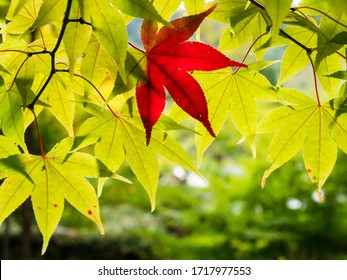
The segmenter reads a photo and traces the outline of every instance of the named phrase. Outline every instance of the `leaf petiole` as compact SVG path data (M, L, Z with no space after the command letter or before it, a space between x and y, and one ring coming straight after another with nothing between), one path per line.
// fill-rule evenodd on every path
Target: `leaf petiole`
M318 107L321 107L321 104L319 94L317 78L314 65L313 61L310 54L308 52L307 54L308 58L309 58L313 73L314 81L315 91L317 102Z
M130 42L128 42L129 45L135 49L142 53L146 53L144 51L140 49Z
M240 63L242 63L243 64L248 56L250 52L256 43L264 36L269 33L270 29L271 28L267 28L267 29L263 34L259 35L257 39L253 42L247 51L244 57ZM242 67L238 67L234 72L233 74L235 75L239 70Z
M295 7L291 8L291 12L292 10L293 12L297 10L304 9L308 9L313 10L321 14L338 24L346 28L347 28L347 25L346 25L342 23L330 16L326 13L320 10L313 7L305 6L298 6L300 7Z
M31 109L32 114L33 112L34 117L35 125L37 133L40 149L41 153L41 157L44 158L45 158L45 154L42 140L40 131L37 118L36 114L34 110L35 109Z

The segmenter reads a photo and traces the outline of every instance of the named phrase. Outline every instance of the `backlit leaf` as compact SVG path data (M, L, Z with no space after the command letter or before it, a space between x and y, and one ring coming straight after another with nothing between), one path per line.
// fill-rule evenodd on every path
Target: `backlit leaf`
M17 144L25 151L27 152L27 148L24 139L24 123L23 112L21 107L22 103L22 99L19 94L15 92L9 91L11 92L0 92L0 104L1 112L0 117L2 117L2 124L1 128L4 135Z
M315 65L318 70L324 58L325 59L337 51L343 46L340 44L332 42L336 35L345 30L345 28L338 24L325 17L322 17L320 25L320 31L318 34L318 38L317 53ZM344 14L341 10L339 14L335 20L341 20L344 16Z
M160 15L153 5L151 1L147 0L134 0L130 1L126 0L117 0L112 2L110 2L114 5L120 10L125 13L131 15L135 17L144 18L158 21L164 24L168 24L167 23Z
M37 18L41 5L43 5L43 2L39 0L35 0L31 1L26 1L25 6L20 6L16 5L19 1L11 3L11 5L6 18L10 21L7 26L7 32L14 34L19 34L23 33L29 29L33 25ZM59 1L62 2L64 1Z
M153 4L158 12L164 19L168 21L174 13L178 8L182 1L183 0L152 0Z
M74 95L71 88L70 89L69 81L64 82L64 79L59 79L54 77L50 83L47 91L47 101L51 106L49 109L53 114L58 121L63 125L68 132L69 136L73 136L74 132L73 129L73 123L75 112L75 106Z
M337 146L334 140L331 135L329 127L331 120L329 117L327 109L323 108L318 108L312 116L313 122L306 140L303 150L303 156L307 172L310 177L312 182L318 186L318 189L321 189L331 172L335 164L337 157Z
M11 155L13 155L19 153L19 150L17 146L11 141L6 137L2 136L0 136L0 159L3 158L5 158Z
M100 11L97 13L92 13L91 17L94 34L101 44L105 50L115 61L117 65L119 73L124 81L126 81L125 72L125 62L127 46L127 36L126 27L124 22L116 7L110 5L110 1L104 0L98 1L94 0L85 1L89 11Z
M336 79L329 77L329 75L338 71L344 70L341 58L337 54L333 54L333 55L323 59L317 71L317 76L319 80L320 83L325 91L326 94L329 100L335 97L341 83L342 82L337 79Z
M60 19L64 17L64 13L66 8L66 5L67 1L55 0L44 0L42 4L37 17L35 21L31 27L33 30L37 28L45 25L52 22Z
M103 235L104 232L100 217L98 200L94 188L87 180L72 169L71 165L64 165L70 162L68 158L64 160L66 156L64 149L72 145L72 141L62 140L52 151L45 156L21 155L13 155L0 161L0 178L7 177L0 189L0 223L31 195L35 216L39 229L43 236L43 241L42 254L47 250L48 243L60 220L63 212L65 199L80 212L95 223ZM99 169L95 166L89 166L89 170L94 168ZM98 174L94 170L93 175ZM79 166L75 164L75 168Z
M196 14L200 13L204 11L206 7L205 0L184 0L184 6L188 14Z
M117 65L113 62L111 58L105 51L98 40L92 35L88 44L84 51L84 55L83 59L81 63L81 72L83 76L91 82L97 87L99 88L105 79L105 75L109 74L116 78L117 74Z
M264 4L265 8L271 19L272 23L272 30L274 34L275 38L279 33L279 30L284 19L287 15L291 6L292 2L292 0L264 0Z
M72 22L67 25L64 35L63 40L65 47L69 60L69 67L70 75L74 76L73 75L76 61L82 57L82 54L88 43L92 31L91 27L87 25L83 25L78 22ZM72 7L70 13L70 18L77 19L81 18L81 13L80 8L77 1L72 1Z
M272 164L265 172L263 177L262 186L264 187L268 176L275 170L280 167L292 158L301 150L303 150L303 157L307 172L312 182L317 185L318 191L322 188L333 168L335 164L337 156L337 144L345 149L347 140L347 136L346 132L342 126L346 115L338 115L334 114L335 107L331 106L332 102L319 106L312 100L305 95L296 91L292 91L288 89L284 93L283 98L292 103L278 108L267 115L260 123L258 129L259 132L276 132L269 148L268 159Z

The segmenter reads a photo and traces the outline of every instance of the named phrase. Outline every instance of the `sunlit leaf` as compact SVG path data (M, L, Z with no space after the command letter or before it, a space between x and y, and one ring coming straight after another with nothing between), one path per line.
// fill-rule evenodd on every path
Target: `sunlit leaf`
M42 254L47 250L48 243L60 220L63 212L65 199L80 212L95 223L103 235L104 232L100 217L98 200L93 186L83 177L76 173L71 168L71 164L66 166L64 163L69 163L69 159L62 160L66 157L65 149L73 144L71 140L67 142L63 140L63 146L61 142L49 153L45 156L21 155L12 155L0 162L0 177L7 177L0 189L0 198L1 202L0 211L0 223L17 208L27 197L31 195L35 217L43 237L43 241ZM84 167L75 164L73 166L79 170ZM98 169L98 167L88 166L92 168Z
M328 115L329 113L328 109L322 108L318 108L312 116L313 121L312 125L309 129L309 133L305 142L303 150L303 156L307 172L310 177L312 182L318 186L318 189L321 189L331 172L335 164L337 157L337 146L331 134L329 127L331 120Z
M184 6L188 14L197 14L203 12L206 8L206 4L204 0L184 0Z
M275 37L279 34L279 30L284 19L287 15L291 6L292 2L292 0L264 0L264 4L265 8L271 19L272 23L272 30Z
M10 91L12 92L0 92L0 106L1 110L0 117L2 117L1 124L2 122L1 128L4 135L17 144L25 151L27 152L27 148L24 139L24 126L23 111L21 107L22 103L22 99L18 93Z
M41 5L43 5L43 2L39 0L32 1L28 1L23 5L17 5L20 1L15 2L11 3L11 5L7 15L7 20L11 21L7 26L7 32L15 34L19 34L23 33L29 29L33 25L36 20L38 16ZM62 2L64 1L59 1Z
M35 21L31 27L33 30L37 28L60 19L64 17L64 13L66 8L66 5L67 1L51 0L44 0L42 4L37 17Z
M325 17L322 17L320 25L320 31L318 34L317 55L315 64L317 69L319 68L323 60L333 54L340 49L342 45L338 43L334 43L332 40L334 39L336 35L345 30L345 28L338 24ZM340 20L344 17L344 13L341 11L336 20Z
M301 150L303 150L303 156L307 172L310 177L312 182L317 185L319 191L323 186L335 164L337 156L337 142L344 148L347 137L345 130L341 126L343 119L340 119L340 115L334 115L334 109L330 102L321 106L303 94L289 89L284 92L283 98L287 100L290 104L276 109L269 113L261 122L258 128L258 132L275 132L272 142L269 148L268 159L272 164L265 172L263 178L262 185L264 188L267 178L271 173L291 159Z
M82 58L82 54L88 43L92 30L90 26L83 24L83 25L78 22L72 22L67 25L64 35L63 40L65 47L69 60L69 67L70 75L73 76L76 60ZM77 19L81 18L81 14L80 7L77 5L78 1L73 1L72 6L70 13L70 18Z
M53 114L58 121L65 127L69 134L69 136L73 136L74 132L73 127L73 123L75 111L75 106L74 95L70 86L70 81L66 81L66 82L62 79L56 78L54 77L50 83L47 92L47 101L51 106L49 109Z
M335 97L341 83L342 82L337 79L336 79L329 77L329 75L338 71L344 70L341 58L336 54L335 54L323 59L317 71L317 76L319 80L320 83L325 91L326 94L329 100Z
M144 18L158 21L164 23L162 24L167 24L167 23L161 16L158 12L153 5L151 1L147 0L134 0L130 1L126 0L117 0L112 2L110 2L114 5L120 10L125 13L133 16L136 17Z
M281 67L281 71L279 79L276 85L281 85L285 81L293 76L303 69L310 63L307 55L307 51L295 44L291 44L287 47L283 57ZM317 38L316 34L308 30L304 30L296 28L289 28L284 30L296 39L300 41L303 45L309 48L315 46Z
M89 0L85 2L87 6L90 11L100 11L97 13L92 13L91 17L94 34L101 44L105 50L115 61L117 65L119 73L124 81L126 81L125 72L125 62L127 46L127 36L126 27L124 22L116 7L110 5L110 2L106 0L97 1L95 0Z
M165 20L169 21L171 17L178 8L182 1L183 0L152 0L153 4L158 12Z
M16 154L20 152L17 146L13 142L9 140L9 138L2 136L0 136L0 159L8 157L8 156Z

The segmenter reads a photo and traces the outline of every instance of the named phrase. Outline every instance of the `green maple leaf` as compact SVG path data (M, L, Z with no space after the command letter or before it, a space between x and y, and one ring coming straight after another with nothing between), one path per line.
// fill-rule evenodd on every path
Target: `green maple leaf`
M288 15L292 2L292 0L264 0L264 6L272 22L272 28L274 35L274 37L277 37L282 23L287 15Z
M268 155L268 159L272 164L265 172L263 178L262 185L264 188L266 180L271 173L291 159L301 150L303 151L303 157L307 173L313 183L317 185L318 190L320 191L331 172L336 162L338 147L345 152L347 152L347 132L346 127L347 121L345 107L340 105L344 103L341 99L330 100L328 103L320 105L302 93L291 89L282 89L278 92L286 102L285 106L280 107L269 113L260 123L258 128L258 132L276 132L270 145Z
M18 154L14 154L15 150L13 148L7 153L13 154L5 158L0 161L0 178L5 179L0 189L0 224L30 196L33 206L35 216L39 229L43 236L43 241L42 254L46 251L49 241L57 226L61 218L66 200L81 213L95 223L99 229L100 233L104 234L103 226L100 217L99 202L94 188L85 177L109 177L113 174L93 156L81 153L67 154L73 143L72 138L66 138L59 143L46 155L42 156Z
M235 126L242 136L242 138L248 141L254 156L256 155L255 143L256 125L258 116L256 99L261 99L269 101L278 101L278 98L269 81L262 75L258 73L254 74L245 69L240 69L235 75L231 69L214 71L208 75L204 73L195 73L194 76L201 84L207 98L209 109L209 118L217 134L222 128L229 113ZM213 141L214 138L207 134L197 122L196 129L198 133L196 136L196 143L198 158L198 164L200 164L204 153ZM213 79L209 78L212 74Z
M98 159L112 171L117 170L125 160L126 160L138 180L147 192L150 200L152 211L155 207L155 200L159 177L159 167L156 153L177 164L190 169L200 175L199 171L193 165L190 158L186 152L172 137L158 129L161 126L167 129L180 129L183 127L169 121L165 117L163 122L159 121L153 132L153 138L149 146L146 145L145 138L145 133L140 116L135 109L132 116L130 116L125 105L120 115L116 116L109 110L100 113L99 116L92 117L84 122L76 134L74 149L84 147L95 143L95 154Z
M295 44L290 44L286 49L283 56L281 66L281 71L279 79L276 85L281 85L285 81L293 76L299 72L303 69L310 63L307 54L305 50ZM297 40L298 40L305 46L309 48L314 48L317 44L317 34L308 29L303 29L299 27L290 27L284 29L285 31Z
M92 32L92 28L87 25L83 25L78 22L72 22L67 25L64 35L63 40L65 48L69 61L69 71L72 78L75 68L75 64L77 60L81 58L84 51L89 41ZM76 19L81 18L81 9L77 1L73 1L70 13L70 17Z
M39 0L32 1L10 1L12 2L9 9L8 13L5 18L10 21L7 26L7 30L9 33L18 34L24 33L27 30L33 25L37 18L41 7L43 2Z
M113 58L116 63L119 73L123 80L126 81L125 69L125 63L127 43L127 37L126 26L123 19L118 10L113 4L110 4L110 1L104 0L89 0L85 1L86 8L90 11L100 11L97 13L93 13L90 15L93 28L94 34L106 52Z
M17 146L8 138L4 136L0 136L0 159L5 158L11 155L13 155L19 153L19 150Z
M0 126L2 130L3 134L16 143L21 146L22 149L27 152L27 148L24 139L24 122L23 111L21 107L22 101L20 95L15 92L9 91L11 92L2 91L4 92L0 92L0 106L1 110L0 113Z
M168 24L167 23L161 16L158 12L153 5L153 1L145 0L134 0L130 1L126 0L116 0L118 1L109 2L111 3L124 13L135 17L144 18L148 19L155 20L164 24Z

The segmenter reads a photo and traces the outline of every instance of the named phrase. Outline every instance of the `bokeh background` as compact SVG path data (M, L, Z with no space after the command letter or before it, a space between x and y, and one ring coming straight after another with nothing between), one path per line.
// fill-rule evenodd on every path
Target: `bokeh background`
M2 259L347 259L347 157L341 153L334 169L324 188L324 202L320 204L315 193L315 187L310 183L300 154L281 168L273 173L267 182L265 189L261 189L260 184L263 172L268 166L266 155L271 135L258 135L257 140L257 158L253 159L247 143L235 144L240 140L240 136L229 120L220 134L205 156L201 168L205 180L190 172L161 158L161 176L157 196L157 206L154 212L150 212L149 200L143 188L139 185L128 167L124 166L117 172L135 183L130 185L112 180L108 180L100 199L102 219L107 234L102 238L93 224L78 213L67 203L62 219L50 242L47 252L41 257L42 239L35 222L29 200L0 226L0 251ZM46 150L50 149L59 139L65 136L65 130L56 123L52 123L50 113L42 113L39 119ZM201 39L217 47L221 33L225 26L206 20L201 27ZM309 95L313 93L313 85L308 79L312 74L310 69L306 69L287 82L287 86L298 88ZM179 132L174 135L191 152L191 156L194 160L194 134L187 132ZM280 69L280 63L276 63L262 72L275 85ZM140 22L135 21L129 25L130 40L140 46L138 35ZM283 53L283 48L270 49L263 60L275 60L280 58ZM26 135L31 151L38 150L36 136L29 128ZM236 60L240 60L247 49L227 54ZM268 104L260 104L260 110L266 111ZM77 118L77 123L85 118L82 112Z

